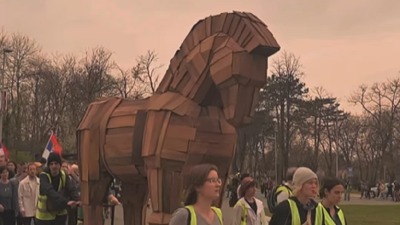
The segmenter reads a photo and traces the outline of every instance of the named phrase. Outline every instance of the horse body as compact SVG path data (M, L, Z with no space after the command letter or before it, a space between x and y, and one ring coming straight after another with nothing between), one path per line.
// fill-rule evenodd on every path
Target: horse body
M234 12L212 16L198 22L193 28L174 57L156 93L148 99L134 100L115 98L104 98L90 104L79 126L77 134L79 155L81 166L82 193L84 208L85 224L101 224L101 203L113 176L122 181L122 201L124 209L124 225L145 224L146 205L149 194L153 211L148 220L148 224L168 224L170 217L174 210L181 206L183 183L182 173L194 165L201 163L212 163L218 166L221 178L226 181L235 149L236 137L236 128L250 123L256 104L259 90L266 81L267 57L279 50L279 46L264 24L252 14ZM217 204L222 204L222 198Z

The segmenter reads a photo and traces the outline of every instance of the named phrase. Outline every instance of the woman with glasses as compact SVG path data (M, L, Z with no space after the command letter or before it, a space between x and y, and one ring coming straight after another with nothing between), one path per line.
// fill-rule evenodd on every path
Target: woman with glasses
M184 203L185 207L177 210L173 215L169 224L170 225L222 225L222 214L220 209L212 206L214 201L220 198L221 179L218 176L218 170L215 165L207 164L200 164L191 168L186 179L186 197Z
M235 217L232 222L232 225L266 225L266 219L263 202L255 197L256 189L254 179L251 177L247 177L242 180L241 185L239 190L239 194L240 198L234 207L235 212L234 213Z

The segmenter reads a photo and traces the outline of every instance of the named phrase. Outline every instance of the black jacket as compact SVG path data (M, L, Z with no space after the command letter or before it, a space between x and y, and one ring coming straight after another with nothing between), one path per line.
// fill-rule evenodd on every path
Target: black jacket
M290 206L288 200L284 200L286 201L281 202L275 209L274 213L271 218L269 225L291 225L292 223L292 218ZM315 216L316 210L315 210L318 204L317 202L313 201L312 201L308 204L305 206L300 203L295 196L290 198L296 202L297 207L299 211L299 215L301 223L302 224L306 223L308 209L311 209L311 221L313 225L314 225L315 221Z
M41 195L46 195L52 205L53 209L58 210L66 209L68 201L74 200L75 201L79 201L78 191L73 183L68 179L68 175L66 175L66 182L65 187L58 193L58 186L61 181L61 170L58 176L54 177L52 176L48 167L47 166L39 176L40 180L40 184L39 193ZM49 174L51 178L51 184L49 178L49 177L45 174Z

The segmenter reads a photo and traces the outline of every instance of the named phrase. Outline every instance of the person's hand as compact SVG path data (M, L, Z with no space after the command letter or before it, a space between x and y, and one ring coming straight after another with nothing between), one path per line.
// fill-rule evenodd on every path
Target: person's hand
M21 210L20 213L21 217L25 217L26 215L25 211L23 210Z
M121 204L117 198L113 195L111 195L110 194L109 199L110 204L115 205L121 205Z
M78 201L68 201L67 205L71 207L71 208L75 208L76 207L80 204L79 203Z
M5 209L4 208L2 204L0 204L0 212L3 213Z

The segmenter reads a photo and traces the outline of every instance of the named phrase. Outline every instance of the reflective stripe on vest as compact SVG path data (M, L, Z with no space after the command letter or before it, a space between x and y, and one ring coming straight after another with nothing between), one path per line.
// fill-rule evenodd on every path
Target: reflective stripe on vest
M291 199L288 199L289 204L291 212L292 217L292 221L291 225L301 225L301 222L297 205L295 201ZM323 218L323 213L321 212L322 211L317 209L319 208L318 205L316 209L315 216L314 225L318 225L322 224Z
M290 189L283 185L282 185L277 188L275 193L279 193L283 191L287 192L289 197L293 196L293 193Z
M324 219L325 225L336 225L335 221L332 218L330 214L326 209L320 202L318 206L318 207L321 212L323 213L324 217ZM342 225L346 225L346 221L345 220L343 211L339 208L338 209L338 216L340 221Z
M195 211L193 205L184 206L189 210L190 214L190 225L197 225L197 219ZM223 224L222 213L220 208L215 207L211 207L213 211L214 211L218 218L221 225Z
M242 209L242 212L240 225L246 225L247 223L248 208L246 206L244 202L240 201L238 201L235 206L236 208L237 204L238 206L239 204Z
M55 219L57 215L67 215L67 211L66 209L55 212L49 212L47 209L47 196L45 195L39 195L38 198L37 208L36 210L35 217L40 220L53 220ZM61 182L59 183L58 192L65 188L66 182L66 177L65 173L61 170ZM45 174L48 178L49 180L50 185L51 183L51 177L49 173L43 172L40 174Z
M236 208L236 205L240 205L241 209L242 207L242 212L240 225L247 225L247 221L248 209L246 206L246 204L242 201L238 201L235 206ZM265 222L262 216L264 214L260 214L260 219L261 225L264 225L265 223Z

